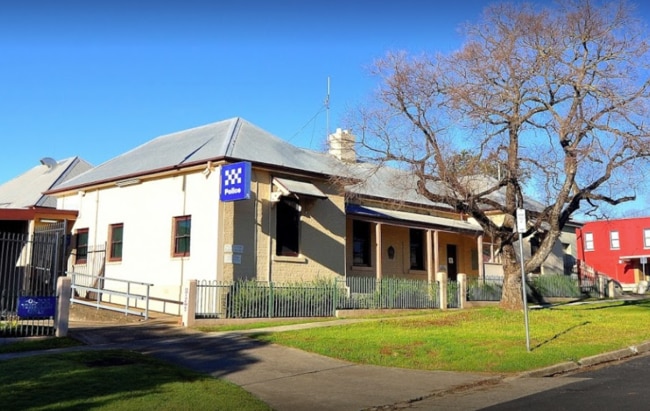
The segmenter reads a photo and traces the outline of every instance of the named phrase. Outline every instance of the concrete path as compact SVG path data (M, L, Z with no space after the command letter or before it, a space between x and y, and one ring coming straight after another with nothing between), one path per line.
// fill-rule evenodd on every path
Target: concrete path
M167 324L146 323L115 326L106 325L71 323L70 334L75 338L82 340L95 349L126 348L154 356L191 369L231 381L247 390L278 411L323 410L359 410L410 403L432 395L470 386L493 383L499 376L452 372L408 370L355 364L272 344L266 344L246 337L244 332L202 333Z

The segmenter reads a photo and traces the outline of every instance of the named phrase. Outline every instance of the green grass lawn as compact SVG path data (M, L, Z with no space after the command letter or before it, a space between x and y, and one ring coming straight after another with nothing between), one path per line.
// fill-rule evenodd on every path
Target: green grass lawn
M271 410L267 405L234 384L180 368L144 355L128 351L88 351L43 355L0 361L0 409L7 410L189 410Z
M533 369L618 349L650 340L650 327L646 326L650 313L650 300L564 306L529 311L531 351L527 353L523 312L509 312L495 307L445 311L437 310L392 318L373 318L366 322L294 331L253 334L256 338L358 363L429 370L447 370L498 373L508 373ZM268 406L238 387L226 381L189 371L138 353L116 350L112 351L82 351L63 354L50 354L0 361L0 407L4 410L108 409L113 410L182 410L201 409L224 410L269 410ZM4 352L75 346L76 341L68 339L44 339L0 346Z
M529 311L530 353L526 349L526 338L523 312L510 312L494 307L447 311L433 311L424 315L378 320L340 326L273 333L255 334L255 338L358 363L418 369L503 373L524 371L582 358L626 347L650 340L650 327L646 326L650 315L650 300L575 305Z
M16 342L13 342L9 344L0 344L0 354L7 353L11 353L44 350L50 349L65 348L83 345L82 343L74 339L67 337L56 338L48 337L32 339L31 338Z

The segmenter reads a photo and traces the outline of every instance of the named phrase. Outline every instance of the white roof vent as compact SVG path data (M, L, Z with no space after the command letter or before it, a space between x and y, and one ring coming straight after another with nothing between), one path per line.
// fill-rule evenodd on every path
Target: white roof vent
M45 157L40 160L40 162L41 164L47 166L49 170L50 169L53 169L58 164L57 161L52 158L48 157Z

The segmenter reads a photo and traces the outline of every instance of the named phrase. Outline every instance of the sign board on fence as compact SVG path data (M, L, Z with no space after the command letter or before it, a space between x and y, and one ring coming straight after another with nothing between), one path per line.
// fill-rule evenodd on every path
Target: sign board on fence
M56 297L47 297L25 296L23 297L19 297L17 315L22 318L46 318L55 317Z

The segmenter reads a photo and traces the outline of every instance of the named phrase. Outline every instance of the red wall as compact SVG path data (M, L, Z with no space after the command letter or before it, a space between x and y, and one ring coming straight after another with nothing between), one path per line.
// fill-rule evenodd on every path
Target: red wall
M577 238L577 254L578 258L601 273L605 274L624 284L635 284L635 268L642 269L639 256L647 256L650 263L650 249L644 247L644 229L650 229L650 217L598 221L585 223L582 228L576 230ZM594 251L584 251L585 240L584 233L593 233L594 243ZM610 245L610 235L611 231L618 231L619 235L620 248L613 250ZM637 258L630 261L620 261L620 257L637 256ZM650 274L650 264L645 264L645 271L646 275Z

